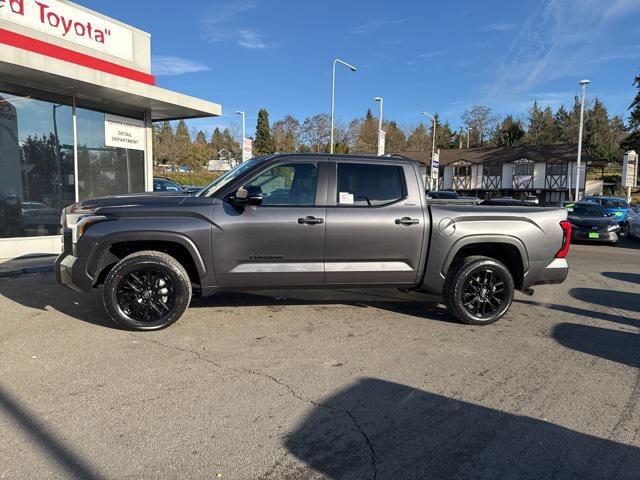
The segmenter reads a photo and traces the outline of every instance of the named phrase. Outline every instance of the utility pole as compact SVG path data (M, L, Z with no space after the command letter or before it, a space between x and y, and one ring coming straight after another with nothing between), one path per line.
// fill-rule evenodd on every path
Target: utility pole
M582 88L581 102L580 115L579 136L578 143L578 150L576 168L576 175L575 192L574 201L579 202L580 178L581 163L582 147L583 133L584 113L584 108L586 92L586 86L591 82L586 79L579 82Z

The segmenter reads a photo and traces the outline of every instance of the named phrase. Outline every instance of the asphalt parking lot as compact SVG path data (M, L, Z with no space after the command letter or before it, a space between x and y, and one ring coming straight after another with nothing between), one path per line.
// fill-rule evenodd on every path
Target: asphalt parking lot
M106 319L98 295L81 295L57 286L51 273L0 279L0 479L50 478L121 479L250 479L571 478L640 479L640 242L625 241L619 246L573 245L570 277L564 285L538 287L533 298L518 294L512 313L492 327L469 327L452 322L442 307L420 295L385 290L230 293L193 303L184 318L168 329L152 333L134 333L113 329Z

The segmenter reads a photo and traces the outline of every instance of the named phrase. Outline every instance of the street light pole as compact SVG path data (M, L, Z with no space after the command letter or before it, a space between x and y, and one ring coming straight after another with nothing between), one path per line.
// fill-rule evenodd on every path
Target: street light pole
M471 127L469 126L467 126L467 144L466 148L469 149L470 147L470 135Z
M583 131L584 115L584 108L586 91L586 87L590 82L589 80L585 79L579 82L582 88L581 102L580 115L579 136L578 143L578 150L576 168L576 175L575 192L574 201L579 202L580 176L581 163L582 147Z
M245 112L243 111L236 111L235 113L241 116L241 121L242 125L241 130L242 130L241 149L241 164L244 160L244 155L245 133Z
M334 151L334 116L335 84L335 80L336 64L339 63L347 67L353 72L357 71L356 67L345 62L339 59L335 59L333 62L332 75L331 100L331 116L330 139L330 153L332 154Z
M433 125L432 138L432 148L431 167L431 171L433 171L434 165L435 146L436 142L436 135L437 121L435 117L431 115L426 112L422 112L420 113L428 117L432 120ZM433 178L431 178L430 181L431 189L433 189Z
M382 150L380 147L380 142L382 133L383 117L383 98L381 97L376 97L375 96L374 101L378 102L380 107L379 117L378 140L378 155L383 155L384 153L384 143L382 143Z

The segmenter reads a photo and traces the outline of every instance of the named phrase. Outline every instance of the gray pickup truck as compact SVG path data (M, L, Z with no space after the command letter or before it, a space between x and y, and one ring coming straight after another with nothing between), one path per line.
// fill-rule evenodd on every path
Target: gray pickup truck
M418 163L408 158L294 154L277 154L250 159L222 176L195 196L171 194L136 194L89 199L70 206L63 211L63 252L56 261L57 281L82 292L100 286L107 314L120 326L140 331L164 328L179 319L190 303L193 292L205 296L224 290L344 287L395 287L403 291L416 290L441 295L452 315L466 324L489 324L501 318L510 308L515 289L532 293L532 285L564 282L568 272L566 259L571 235L566 210L558 208L428 205Z

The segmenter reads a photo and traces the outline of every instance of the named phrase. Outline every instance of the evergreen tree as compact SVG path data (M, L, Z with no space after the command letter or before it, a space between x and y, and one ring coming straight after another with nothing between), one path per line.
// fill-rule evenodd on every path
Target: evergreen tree
M154 164L171 164L176 162L176 148L174 134L170 124L167 120L159 123L155 123L153 127L153 152Z
M437 113L435 116L437 120L436 139L436 151L439 149L448 149L456 147L455 138L454 134L451 129L448 122L441 123Z
M634 99L629 108L631 112L629 119L629 129L630 133L627 138L624 139L622 143L623 150L634 150L638 153L640 153L640 75L635 77L634 84L638 89L638 91Z
M413 151L426 152L431 150L430 136L428 134L424 124L420 123L413 131L409 136L407 140L407 151Z
M205 134L204 133L202 130L199 130L196 135L196 143L202 145L206 144L207 143Z
M177 125L175 132L174 142L176 150L175 158L177 165L188 165L190 146L191 148L191 138L185 120L180 120Z
M267 110L263 108L259 110L258 115L255 138L253 145L254 150L257 155L267 154L271 154L275 152L275 147L273 139L271 135L268 114Z
M406 148L406 137L404 133L397 125L395 121L389 121L386 125L385 129L386 133L386 149L385 149L387 153L399 153L403 152Z
M526 143L534 145L548 144L552 143L556 140L555 135L555 128L553 112L549 106L543 110L542 110L535 101L533 106L529 113L529 126L525 136Z
M238 160L242 158L242 150L239 142L236 141L234 136L231 130L227 126L224 130L221 135L221 149L225 149L232 153L232 158L238 159Z
M216 127L213 132L211 137L210 144L212 150L215 157L217 157L220 151L226 148L223 136L218 127Z
M519 144L525 135L525 132L521 121L515 119L509 114L496 128L494 134L493 143L498 147L510 147Z

